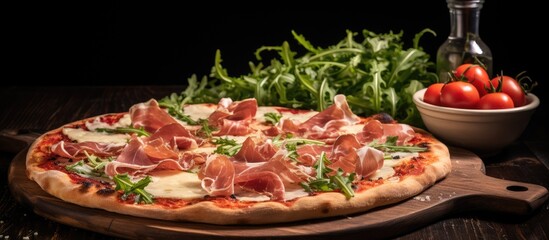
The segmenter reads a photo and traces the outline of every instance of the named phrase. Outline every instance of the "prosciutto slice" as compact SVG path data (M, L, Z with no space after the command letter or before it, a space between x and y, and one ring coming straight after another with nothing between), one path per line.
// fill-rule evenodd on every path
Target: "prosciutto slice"
M191 134L185 127L178 123L172 123L164 126L159 129L151 136L150 136L149 140L162 139L166 142L168 142L172 149L176 149L183 150L196 148L205 141Z
M234 156L234 160L242 162L264 162L271 158L276 152L275 148L270 141L262 144L256 144L252 138L248 137L242 144L241 148Z
M202 188L206 191L212 196L229 196L234 194L234 189L235 171L234 167L232 163L227 156L215 154L210 156L202 167L198 173L198 176L201 180L201 184Z
M377 149L367 146L363 146L357 150L358 160L356 163L355 171L358 176L362 176L366 177L374 173L383 166L384 160L384 153Z
M214 136L230 135L241 136L248 134L253 130L249 128L250 121L254 118L258 108L256 98L251 98L240 101L233 102L230 98L223 98L218 102L218 107L208 118L209 124L219 128L218 132L213 133Z
M227 136L225 135L242 136L247 135L247 134L252 132L252 129L249 128L249 121L241 120L238 121L226 119L221 120L222 124L220 126L220 130L216 132L215 132L211 135L218 136Z
M118 145L109 143L89 142L76 143L61 141L51 146L51 151L56 154L63 157L74 159L82 159L86 157L85 152L91 155L95 155L100 157L104 157L111 156L117 154L122 151L123 145Z
M384 152L368 146L362 146L354 135L347 134L339 137L334 144L332 152L329 158L332 162L328 167L334 170L341 169L346 172L349 173L355 172L358 176L368 176L374 173L383 166L384 156Z
M415 134L415 132L412 127L406 124L390 123L382 123L377 120L371 120L366 122L361 133L357 134L357 136L361 142L366 143L370 142L376 139L381 143L385 142L388 136L394 136L398 137L397 142L398 145L402 145L413 138Z
M355 150L361 147L361 145L358 141L354 135L347 135L349 134L340 136L335 142L331 154L329 158L333 164L328 165L328 167L334 170L342 169L345 172L350 173L354 172L356 167L356 163L358 160L358 155Z
M283 131L297 133L302 136L314 139L336 139L339 135L338 130L343 126L352 125L360 121L359 117L353 114L346 100L345 95L339 94L334 97L334 104L324 110L325 111L320 112L304 122L300 124L288 119L285 119L278 124Z
M266 162L259 162L249 163L222 155L211 155L201 169L198 175L202 182L202 186L207 192L213 196L229 196L235 193L235 185L240 190L258 193L268 196L273 200L284 200L285 184L290 183L294 184L303 181L311 180L311 175L314 171L310 167L298 166L294 164L286 159L287 150L281 148Z
M168 141L162 137L153 135L151 138L144 138L133 136L130 141L122 151L115 161L111 162L106 165L105 172L111 176L122 173L128 173L134 175L143 174L151 171L171 169L180 170L187 170L193 167L196 159L198 161L203 161L203 156L199 155L195 155L188 153L181 153L178 149L177 141ZM173 140L174 138L167 138Z
M298 155L297 160L302 164L306 166L313 166L313 165L319 158L322 152L326 152L326 157L330 158L332 147L331 145L310 145L306 144L304 145L298 146L296 150Z
M268 171L264 171L262 172L254 172L237 176L235 180L235 184L241 188L250 191L262 194L269 196L273 200L284 200L285 187L281 178L276 173Z
M346 100L345 95L339 94L334 97L334 104L309 119L299 126L303 128L309 129L315 126L319 126L328 127L331 125L338 126L350 125L360 121L360 118L354 114L352 112Z
M165 150L161 143L162 139L155 140L151 145L147 145L141 138L133 136L129 143L115 161L109 162L105 167L105 173L110 176L122 173L128 173L132 175L140 175L155 170L173 169L184 170L183 166L178 161L176 153L168 152L161 152ZM170 157L174 157L176 159L168 158Z
M300 166L294 164L286 158L287 150L283 149L279 149L273 157L266 162L261 164L250 165L246 168L242 168L240 165L237 169L238 170L237 174L238 176L260 172L271 172L276 173L280 177L283 182L288 183L297 183L303 181L309 180L311 178L310 174L314 172L311 168Z
M153 133L160 128L165 125L172 123L178 123L175 119L165 111L161 109L158 103L154 98L144 103L134 104L129 110L130 116L132 120L133 126L137 128L142 127L147 131Z

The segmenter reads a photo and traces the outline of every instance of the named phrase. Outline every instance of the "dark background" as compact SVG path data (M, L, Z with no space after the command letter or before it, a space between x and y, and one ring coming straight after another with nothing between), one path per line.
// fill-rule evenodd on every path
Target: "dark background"
M255 61L254 51L263 45L279 45L288 40L293 50L300 50L291 33L291 29L302 34L315 45L323 47L335 44L344 38L346 29L356 32L366 29L379 33L404 31L404 43L410 47L415 34L425 28L433 29L438 36L424 35L420 44L434 62L437 48L448 36L450 27L448 9L444 0L425 1L292 1L245 1L248 3L218 3L206 1L187 3L180 3L95 1L51 2L35 4L19 3L4 10L14 15L6 26L10 33L3 37L9 40L7 72L14 72L2 84L6 85L37 84L48 86L55 85L139 85L143 84L180 85L185 86L187 78L194 74L199 76L208 75L213 64L216 49L221 49L224 67L228 69L230 75L248 74L248 61ZM512 76L524 71L540 84L534 91L538 96L546 93L545 60L548 44L541 35L545 35L540 15L532 13L539 7L532 1L515 1L487 0L481 12L480 35L494 53L494 73L502 72Z

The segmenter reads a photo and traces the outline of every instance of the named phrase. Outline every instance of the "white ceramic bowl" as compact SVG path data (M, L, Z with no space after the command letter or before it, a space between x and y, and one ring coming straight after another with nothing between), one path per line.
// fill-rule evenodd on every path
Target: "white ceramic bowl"
M522 133L527 126L533 113L538 106L540 102L538 97L531 93L527 93L527 104L523 106L510 109L480 110L481 109L464 109L436 106L423 101L424 93L427 89L421 89L413 95L413 100L417 108L428 131L444 143L455 146L465 148L481 155L491 155L495 154L519 138Z

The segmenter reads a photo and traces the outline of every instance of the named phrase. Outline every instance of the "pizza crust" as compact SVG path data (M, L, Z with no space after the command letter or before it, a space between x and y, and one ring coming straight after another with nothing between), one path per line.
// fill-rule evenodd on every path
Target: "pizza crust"
M384 184L356 193L354 197L348 199L341 193L333 192L319 193L313 196L302 197L288 203L278 202L259 202L246 207L232 208L219 206L207 200L175 209L153 204L129 204L119 201L117 192L99 194L98 191L103 188L97 186L74 183L67 174L56 170L45 170L38 166L45 157L40 155L38 149L45 135L61 131L62 127L44 134L31 145L27 154L27 176L34 181L46 192L65 201L85 207L102 209L107 211L134 216L174 221L186 221L225 225L236 224L266 224L341 216L366 212L374 208L399 202L417 195L449 174L451 170L450 154L448 148L430 134L422 129L414 128L416 132L422 134L431 140L429 152L438 158L430 164L426 165L422 174L406 176L398 182L385 181ZM80 124L90 119L88 118L65 126Z

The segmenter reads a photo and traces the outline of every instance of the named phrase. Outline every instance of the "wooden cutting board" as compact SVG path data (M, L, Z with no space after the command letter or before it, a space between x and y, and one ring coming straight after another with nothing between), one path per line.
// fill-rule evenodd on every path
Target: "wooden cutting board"
M509 181L486 176L483 161L471 152L457 148L450 148L453 167L452 172L444 179L414 198L392 205L380 208L361 214L291 223L254 226L245 225L223 226L197 223L164 221L123 215L98 209L85 208L65 202L46 193L34 182L27 178L25 172L25 161L26 149L18 154L11 163L8 179L10 189L17 200L33 209L37 214L60 223L118 237L140 239L179 239L186 238L193 239L200 238L213 239L240 238L283 238L290 237L302 239L339 237L364 233L370 239L394 237L433 222L453 212L472 211L492 211L511 214L525 215L537 208L548 198L548 191L543 186L513 181Z

